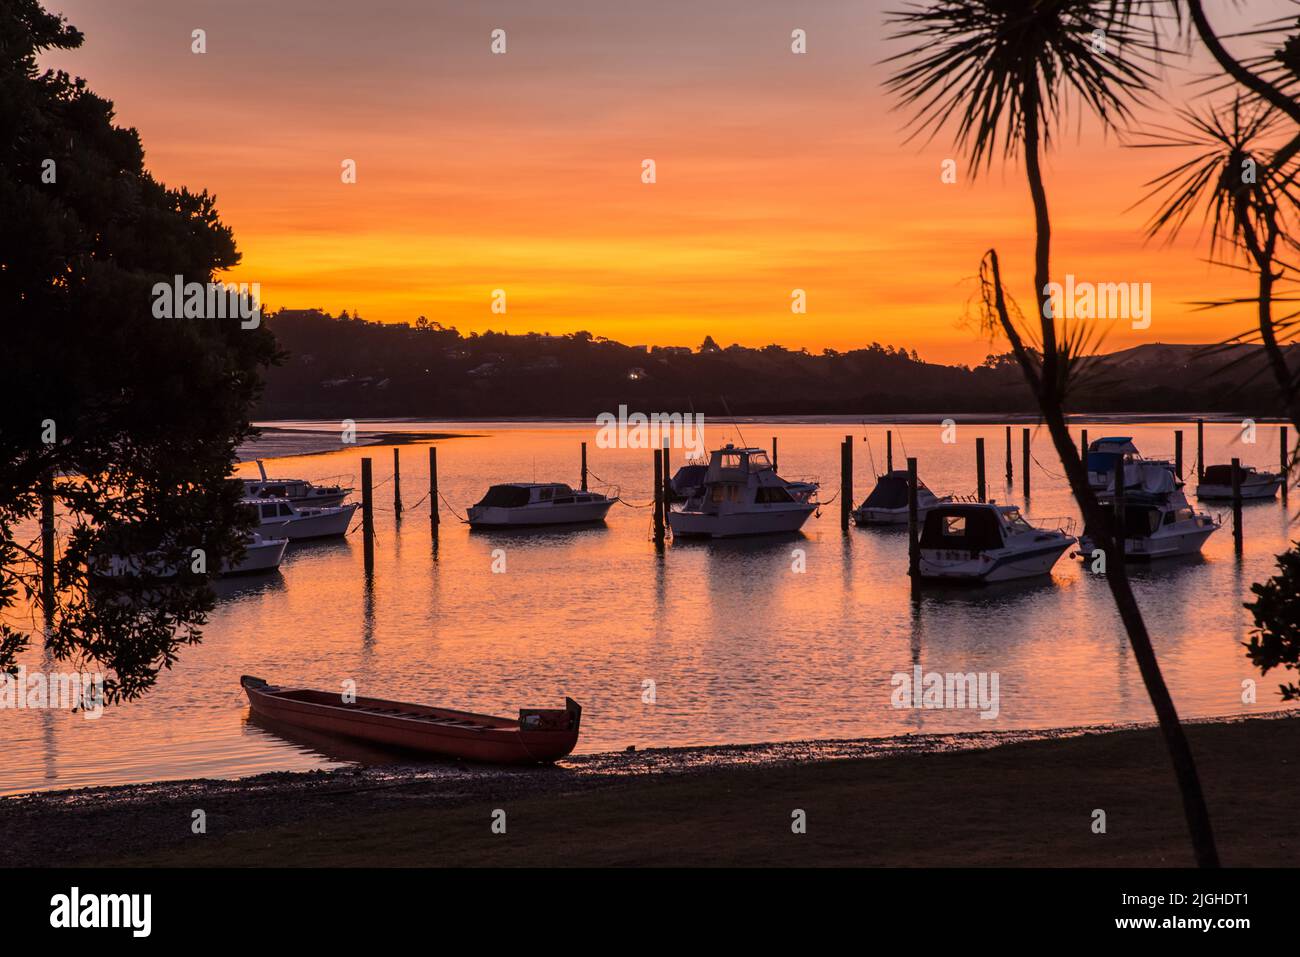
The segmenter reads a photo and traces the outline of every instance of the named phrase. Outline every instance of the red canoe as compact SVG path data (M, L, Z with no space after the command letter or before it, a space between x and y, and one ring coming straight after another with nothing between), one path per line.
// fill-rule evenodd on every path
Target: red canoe
M258 677L241 676L241 685L247 693L253 712L269 720L381 745L474 761L496 763L549 763L570 754L577 742L582 707L567 697L565 709L520 709L518 720L380 699L357 697L353 703L345 703L339 693L273 686Z

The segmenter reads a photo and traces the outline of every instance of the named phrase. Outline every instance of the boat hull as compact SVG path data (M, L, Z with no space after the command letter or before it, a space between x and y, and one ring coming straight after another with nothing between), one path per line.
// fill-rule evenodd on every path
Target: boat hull
M473 506L468 510L467 517L472 528L515 528L596 523L604 520L615 500L608 499L603 501L585 502L561 504L529 505L513 507Z
M272 537L281 537L296 541L343 536L347 532L354 515L359 506L356 502L346 506L320 514L296 515L281 522L269 521L260 526L264 534L269 532Z
M907 508L888 508L860 507L851 513L854 523L859 526L906 525L909 520ZM928 507L919 507L917 512L918 520L923 522L925 517L934 506Z
M1245 483L1239 488L1242 500L1262 500L1275 498L1282 482L1281 477L1270 481ZM1198 486L1197 493L1198 499L1210 501L1231 501L1233 497L1232 486L1204 483Z
M345 704L339 694L274 687L257 678L245 676L240 679L255 714L269 721L390 748L449 758L497 764L527 764L550 763L571 753L578 740L581 708L569 699L566 711L542 712L549 715L568 714L567 728L534 730L524 729L517 720L379 699L359 697Z
M288 538L269 539L264 538L257 542L250 543L246 548L243 559L234 566L223 566L222 575L233 575L250 574L274 570L280 566L288 544Z
M1065 537L1050 543L1024 550L998 549L980 553L974 556L956 554L948 550L922 549L920 557L920 574L923 579L978 583L990 583L1043 576L1049 574L1061 556L1076 541L1071 537Z
M694 511L668 511L667 516L668 523L674 537L689 538L725 538L758 535L792 533L800 530L817 506L809 504L800 504L780 508L711 513Z
M1215 525L1205 525L1174 534L1141 538L1129 538L1125 540L1125 557L1130 560L1143 561L1199 554L1208 538L1219 527ZM1087 561L1098 547L1092 539L1085 535L1079 541L1081 558Z

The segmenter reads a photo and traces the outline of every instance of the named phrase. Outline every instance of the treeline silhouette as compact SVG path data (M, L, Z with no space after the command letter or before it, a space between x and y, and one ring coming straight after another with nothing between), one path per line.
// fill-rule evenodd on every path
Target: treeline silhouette
M946 413L1032 413L1038 410L1011 355L992 355L975 367L924 362L914 351L873 343L861 349L815 353L770 345L760 348L718 345L709 337L696 347L649 347L628 345L583 332L560 336L492 332L464 334L421 317L414 323L382 323L314 310L279 310L265 320L287 358L269 372L258 415L264 418L591 416L626 404L633 410L695 411L711 415ZM1241 346L1227 355L1198 346L1150 344L1094 359L1071 398L1073 412L1229 412L1260 416L1281 413L1274 391L1262 381L1256 347Z

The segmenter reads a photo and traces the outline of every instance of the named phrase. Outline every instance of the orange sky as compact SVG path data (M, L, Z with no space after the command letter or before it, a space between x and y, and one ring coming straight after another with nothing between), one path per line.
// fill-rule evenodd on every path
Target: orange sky
M366 318L398 322L422 315L462 329L560 333L582 329L630 343L697 345L707 333L719 341L846 349L876 341L915 349L933 361L976 362L990 350L962 321L981 253L996 245L1016 298L1028 301L1032 216L1020 166L944 186L938 168L952 153L946 135L929 145L904 143L903 118L882 88L888 44L880 0L824 0L811 9L772 0L655 3L389 0L46 0L88 35L83 50L47 60L85 77L143 137L150 168L167 184L211 189L245 256L230 280L260 282L267 305L358 310ZM1173 162L1174 154L1126 149L1086 124L1064 136L1049 163L1055 273L1094 282L1152 282L1155 317L1145 332L1113 326L1106 349L1157 341L1207 341L1245 328L1249 317L1195 314L1186 302L1248 291L1239 276L1207 264L1196 232L1172 249L1143 241L1142 183ZM1275 0L1252 0L1251 20L1292 8ZM808 54L790 53L790 30L807 30ZM505 28L509 52L491 55L488 34ZM1216 1L1210 13L1223 29L1235 22L1229 7ZM808 315L790 314L794 288L807 290ZM491 291L506 289L508 314L490 313ZM207 54L189 52L195 28L207 30ZM657 184L639 180L644 158L657 161ZM343 159L357 162L357 184L339 180ZM1191 74L1178 66L1167 89L1184 89Z

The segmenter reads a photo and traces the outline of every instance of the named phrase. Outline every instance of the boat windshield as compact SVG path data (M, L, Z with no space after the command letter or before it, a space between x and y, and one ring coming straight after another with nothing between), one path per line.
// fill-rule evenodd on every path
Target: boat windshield
M511 508L527 505L529 501L529 493L527 488L511 485L496 485L489 488L483 499L475 504L480 507L496 507Z
M1010 531L1017 533L1036 531L1024 518L1017 508L1007 510L1003 514L1003 519L1006 526Z
M772 468L767 452L753 452L749 454L749 472L757 472Z

